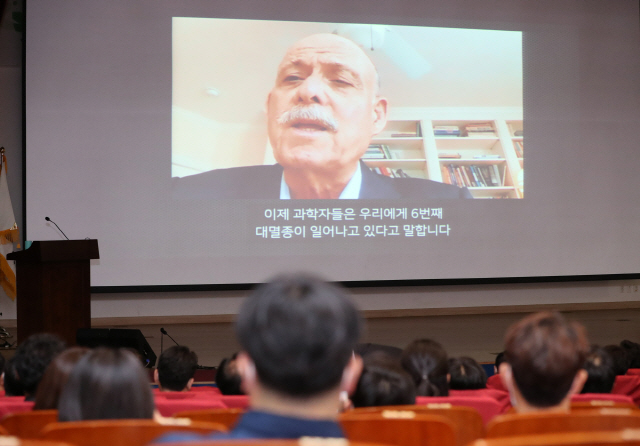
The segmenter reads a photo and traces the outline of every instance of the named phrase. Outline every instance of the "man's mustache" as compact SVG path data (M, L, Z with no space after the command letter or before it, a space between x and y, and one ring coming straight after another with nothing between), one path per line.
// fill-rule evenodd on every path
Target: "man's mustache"
M296 121L301 120L317 122L328 129L334 132L338 130L338 124L331 112L321 106L311 104L313 105L297 105L287 111L283 112L277 121L281 124L285 124Z

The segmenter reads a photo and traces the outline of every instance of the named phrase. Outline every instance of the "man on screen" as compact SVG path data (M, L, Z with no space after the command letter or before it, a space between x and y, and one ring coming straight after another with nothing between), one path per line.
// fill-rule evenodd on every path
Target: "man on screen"
M423 179L407 178L391 178L371 172L360 159L365 153L373 137L384 129L387 119L387 99L379 95L379 81L375 66L361 48L346 38L332 34L317 34L301 39L288 50L279 66L275 84L267 98L268 136L278 165L255 166L216 170L178 180L176 190L180 195L193 196L191 192L203 187L208 190L207 197L214 198L346 199L385 198L472 198L468 189Z

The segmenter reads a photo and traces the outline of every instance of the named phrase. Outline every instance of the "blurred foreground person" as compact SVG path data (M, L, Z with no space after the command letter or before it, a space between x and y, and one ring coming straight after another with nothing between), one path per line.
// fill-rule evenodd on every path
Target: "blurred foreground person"
M51 361L44 374L35 396L35 401L34 410L44 410L57 409L61 392L73 368L82 357L90 351L88 348L80 347L72 347L59 354Z

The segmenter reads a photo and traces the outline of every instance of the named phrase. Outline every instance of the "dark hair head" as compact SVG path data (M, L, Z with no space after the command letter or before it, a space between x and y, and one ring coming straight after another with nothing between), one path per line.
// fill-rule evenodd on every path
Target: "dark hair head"
M344 369L348 363L360 334L361 320L358 311L342 289L310 275L298 274L281 276L258 287L244 303L237 318L236 329L240 343L255 364L257 376L261 384L277 392L291 396L312 396L339 386Z
M157 367L159 384L162 390L181 391L185 389L190 379L194 378L198 363L198 356L186 346L172 346L163 351L159 359Z
M449 389L462 390L481 389L486 387L487 376L484 370L473 358L468 357L450 358L449 361L449 372L450 378L449 385Z
M412 378L401 366L398 358L388 353L381 351L376 351L369 354L364 360L364 367L355 391L351 398L354 407L365 407L415 404L416 388Z
M614 365L612 359L605 349L593 346L585 361L584 368L588 372L588 377L582 389L581 393L610 393L614 384L616 375L614 371Z
M24 389L21 381L19 380L15 366L15 356L6 361L4 368L4 387L6 396L24 396Z
M241 377L236 365L236 361L237 352L230 358L224 358L220 363L217 369L215 379L217 387L223 395L243 395L244 393L241 386Z
M34 410L42 410L57 409L61 392L73 368L82 357L89 352L89 348L79 347L72 347L62 352L54 358L46 369L35 396L35 401Z
M412 377L416 386L418 396L448 396L448 388L447 379L448 369L447 356L446 352L440 344L432 340L426 339L412 341L403 352L401 362L402 366Z
M622 347L627 351L627 355L629 360L629 368L640 368L640 344L627 340L623 340L620 344L621 348Z
M495 368L497 372L498 374L500 365L501 364L505 361L504 356L505 358L505 354L503 350L502 352L498 353L495 359Z
M54 357L65 349L66 345L58 336L46 333L30 335L16 350L14 363L18 378L21 382L23 386L25 395L29 398L35 395L38 385L47 367Z
M98 348L83 356L73 369L61 394L58 407L59 411L59 421L70 421L112 419L151 419L154 411L154 404L148 378L138 358L130 351L123 349L116 349Z
M558 313L543 312L531 315L512 325L507 331L505 339L505 358L511 367L514 381L525 400L534 407L551 407L560 403L567 395L577 373L583 366L589 347L584 327L575 322L569 323Z
M611 358L612 365L615 375L625 375L630 367L630 359L627 350L620 346L616 345L608 345L603 348Z

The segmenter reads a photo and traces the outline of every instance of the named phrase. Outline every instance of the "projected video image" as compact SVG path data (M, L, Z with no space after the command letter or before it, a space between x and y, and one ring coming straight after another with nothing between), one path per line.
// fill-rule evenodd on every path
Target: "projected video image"
M524 198L524 153L522 32L507 31L333 23L289 22L173 17L172 173L174 197L197 199L424 199Z

